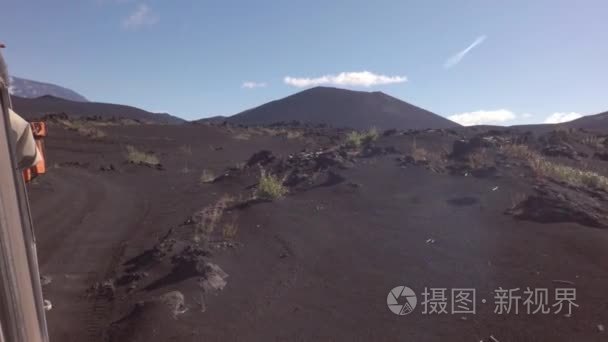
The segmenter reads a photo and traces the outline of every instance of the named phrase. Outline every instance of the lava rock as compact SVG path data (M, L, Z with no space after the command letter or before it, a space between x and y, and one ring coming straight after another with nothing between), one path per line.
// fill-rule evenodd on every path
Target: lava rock
M258 152L257 152L250 157L246 164L246 166L250 167L256 165L261 165L263 166L268 164L274 161L275 160L275 156L273 155L271 151L266 150L262 150Z
M544 155L554 157L565 157L573 160L577 159L577 154L575 150L569 145L565 144L561 144L559 145L550 145L545 147L540 151Z
M572 222L578 223L587 226L601 228L608 228L608 206L606 197L598 193L595 197L576 189L559 188L545 184L540 186L535 187L535 193L505 212L519 219L528 220L545 223Z

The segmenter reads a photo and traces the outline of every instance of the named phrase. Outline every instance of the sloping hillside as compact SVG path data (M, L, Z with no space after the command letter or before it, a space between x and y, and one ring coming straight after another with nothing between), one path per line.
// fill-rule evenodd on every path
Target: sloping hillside
M567 126L575 128L583 128L587 129L604 131L608 131L608 111L599 114L586 116L572 121L566 124Z

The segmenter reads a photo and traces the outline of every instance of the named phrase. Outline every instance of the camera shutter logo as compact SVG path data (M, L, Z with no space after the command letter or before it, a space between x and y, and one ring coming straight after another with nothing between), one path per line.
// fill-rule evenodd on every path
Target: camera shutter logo
M417 299L416 295L413 290L408 287L404 286L397 286L390 291L387 297L387 303L388 307L394 314L401 315L406 315L412 312L415 308L417 303Z

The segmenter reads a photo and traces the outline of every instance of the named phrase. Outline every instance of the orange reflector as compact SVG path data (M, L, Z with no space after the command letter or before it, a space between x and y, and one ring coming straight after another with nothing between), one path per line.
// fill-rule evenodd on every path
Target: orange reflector
M23 175L25 182L29 182L38 175L46 173L46 159L45 152L44 139L43 138L47 136L47 127L45 122L31 122L30 124L34 137L36 145L37 150L40 155L41 159L37 164L23 171Z

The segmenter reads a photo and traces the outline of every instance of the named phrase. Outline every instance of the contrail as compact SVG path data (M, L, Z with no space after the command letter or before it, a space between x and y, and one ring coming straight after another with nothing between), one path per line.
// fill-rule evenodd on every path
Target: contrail
M478 45L484 42L484 41L487 37L486 35L482 35L482 36L477 37L473 43L463 50L452 56L445 62L444 66L446 69L454 66L460 62L466 55L471 50Z

